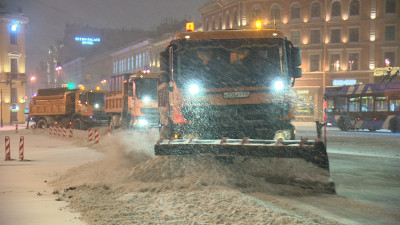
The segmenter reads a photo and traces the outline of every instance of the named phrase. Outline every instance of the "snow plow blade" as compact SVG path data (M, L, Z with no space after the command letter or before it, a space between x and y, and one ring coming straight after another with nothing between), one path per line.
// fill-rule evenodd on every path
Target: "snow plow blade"
M219 140L201 140L195 139L189 140L185 139L161 140L155 145L155 155L200 155L205 154L219 156L244 156L254 158L300 158L312 163L316 166L325 170L329 171L329 163L325 145L322 141L301 140L281 140L277 141L273 140L245 139L223 139Z

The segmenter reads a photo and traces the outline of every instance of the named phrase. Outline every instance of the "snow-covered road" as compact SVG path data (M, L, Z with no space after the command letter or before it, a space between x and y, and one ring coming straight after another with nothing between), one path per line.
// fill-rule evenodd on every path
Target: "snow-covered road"
M385 132L376 133L362 132L341 132L334 128L328 128L328 152L330 160L331 176L336 185L338 194L302 194L301 190L283 185L258 186L257 180L240 177L241 181L252 186L252 191L230 185L235 177L224 177L224 172L230 172L217 164L203 161L203 165L191 164L191 170L182 171L178 169L169 171L163 169L167 161L155 161L151 155L153 142L158 138L149 134L141 137L117 133L107 136L106 132L102 131L100 144L96 145L87 140L87 133L77 131L72 139L37 132L33 135L31 130L21 130L16 134L14 130L0 131L0 146L4 146L4 135L10 135L13 161L0 161L0 224L121 224L304 224L397 224L400 219L400 182L399 135ZM313 124L302 124L298 129L298 136L315 137ZM17 159L18 146L17 142L21 135L25 136L25 161L21 162ZM172 175L180 179L160 181L159 173L164 173L164 178ZM71 213L65 206L66 201L70 203L68 207L83 214Z

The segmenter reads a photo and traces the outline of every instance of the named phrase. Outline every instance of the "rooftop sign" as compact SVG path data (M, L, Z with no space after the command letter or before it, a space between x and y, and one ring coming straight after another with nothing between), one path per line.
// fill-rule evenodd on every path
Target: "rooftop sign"
M98 37L75 37L75 41L81 42L82 45L94 45L95 42L99 42L102 40Z

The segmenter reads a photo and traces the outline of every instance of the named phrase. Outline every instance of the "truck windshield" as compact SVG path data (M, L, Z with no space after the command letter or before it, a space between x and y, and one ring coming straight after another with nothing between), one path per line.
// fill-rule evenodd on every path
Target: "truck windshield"
M103 106L104 104L105 95L104 93L96 92L88 92L89 104L92 105L99 104L99 106Z
M224 40L201 40L189 41L176 44L176 61L174 67L174 74L176 82L179 85L192 80L199 80L208 87L220 87L253 86L267 85L285 72L284 61L284 52L282 47L283 39L259 39L235 40Z
M147 97L148 98L153 100L157 99L157 83L158 79L152 78L140 78L142 79L137 79L133 82L135 82L136 89L135 93L137 98L142 100L143 99Z

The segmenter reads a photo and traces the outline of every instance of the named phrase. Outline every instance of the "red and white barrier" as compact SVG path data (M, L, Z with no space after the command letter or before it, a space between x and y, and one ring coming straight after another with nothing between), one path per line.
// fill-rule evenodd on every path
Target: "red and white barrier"
M70 126L69 133L69 137L72 138L73 136L73 131L72 126Z
M58 126L58 136L61 136L61 128L62 130L61 126Z
M63 137L67 136L66 135L66 126L63 126Z
M31 129L34 134L36 127L36 125L32 125L31 128Z
M49 134L52 135L53 133L53 125L50 125L49 128Z
M24 159L24 136L22 136L20 137L19 150L19 159L22 160Z
M95 129L95 144L98 144L99 142L99 133L98 129Z
M5 160L9 160L11 159L10 152L10 140L9 136L5 136Z
M46 126L42 125L42 133L46 132L45 131L45 127Z
M93 140L92 133L92 128L89 128L88 131L88 140L91 141Z

